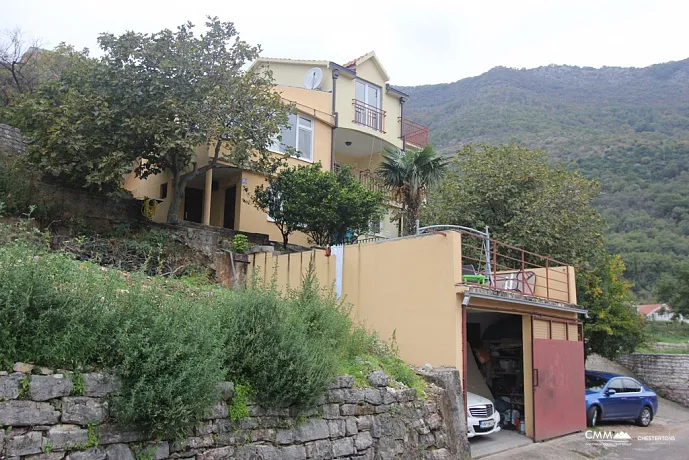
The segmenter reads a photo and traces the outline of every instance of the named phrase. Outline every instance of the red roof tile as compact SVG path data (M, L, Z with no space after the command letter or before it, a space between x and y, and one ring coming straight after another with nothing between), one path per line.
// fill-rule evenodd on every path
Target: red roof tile
M365 54L364 54L344 64L343 67L348 68L353 66L356 65L357 62L365 56L367 55Z
M663 304L649 304L645 305L638 305L639 313L645 316L656 312L662 307L665 305Z

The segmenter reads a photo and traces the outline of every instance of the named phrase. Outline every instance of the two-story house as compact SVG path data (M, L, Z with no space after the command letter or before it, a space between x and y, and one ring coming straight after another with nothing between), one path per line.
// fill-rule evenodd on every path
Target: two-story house
M421 147L428 143L428 129L404 118L404 103L409 96L389 85L389 77L374 51L342 65L329 61L314 61L262 58L254 62L249 71L271 70L276 88L286 103L292 103L296 111L289 117L289 126L282 130L280 142L276 141L272 148L277 153L285 153L287 145L300 152L299 157L287 160L292 165L320 162L325 170L334 170L343 164L352 165L357 176L362 182L372 187L379 186L374 173L387 146L405 150L408 146ZM245 170L224 168L212 170L188 184L179 217L184 220L246 232L268 234L271 240L281 241L279 232L267 214L250 204L250 193L265 181L264 176ZM132 176L126 180L125 188L139 198L157 198L160 202L154 220L164 222L169 206L169 175L161 174L143 181ZM371 224L371 235L381 239L398 236L398 222L392 218L393 213L388 211L381 223L375 222ZM290 242L301 245L309 245L306 235L298 233L290 237ZM201 164L208 160L205 148L199 148L196 161Z

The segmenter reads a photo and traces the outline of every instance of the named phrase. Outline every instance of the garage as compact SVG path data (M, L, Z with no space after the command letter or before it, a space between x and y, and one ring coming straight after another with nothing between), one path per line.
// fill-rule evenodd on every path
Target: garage
M468 428L470 437L492 433L491 427L481 426L480 417L484 412L472 405L472 401L481 402L476 396L489 399L493 403L494 411L499 414L499 426L501 430L507 430L526 435L526 429L524 391L524 357L522 315L467 309L467 383Z
M485 417L484 412L478 411L485 398L492 402L495 422L499 423L500 431L542 441L585 429L584 376L584 356L582 330L577 309L573 307L523 301L516 303L514 297L504 302L500 294L479 293L474 290L464 292L463 311L463 335L466 339L464 349L464 385L466 392L469 437L498 437L497 431L480 423Z

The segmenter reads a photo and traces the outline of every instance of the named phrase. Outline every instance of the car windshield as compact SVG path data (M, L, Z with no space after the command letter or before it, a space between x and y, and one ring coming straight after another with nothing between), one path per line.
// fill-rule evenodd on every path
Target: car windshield
M604 378L592 375L586 374L585 379L586 389L592 391L601 391L603 387L604 387L608 380Z

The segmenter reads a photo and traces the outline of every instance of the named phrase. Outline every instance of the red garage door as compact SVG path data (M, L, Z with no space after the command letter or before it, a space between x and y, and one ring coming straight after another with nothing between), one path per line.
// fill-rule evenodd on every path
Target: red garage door
M533 380L534 402L534 440L541 441L586 429L585 402L585 373L583 339L579 324L546 320L533 319L532 325L533 335Z

